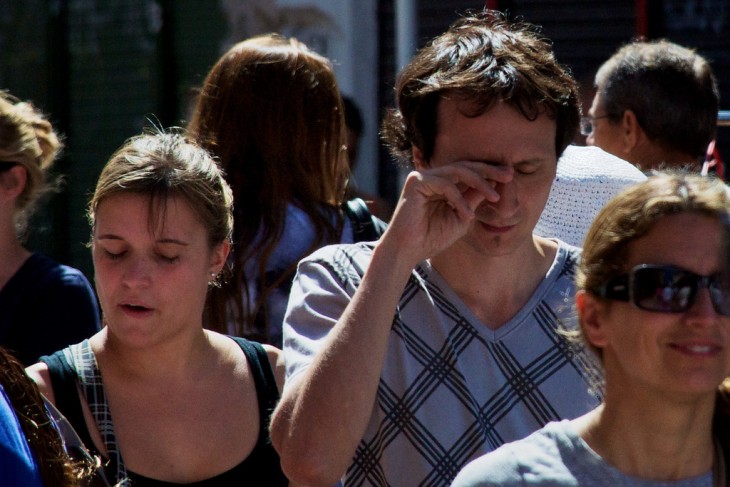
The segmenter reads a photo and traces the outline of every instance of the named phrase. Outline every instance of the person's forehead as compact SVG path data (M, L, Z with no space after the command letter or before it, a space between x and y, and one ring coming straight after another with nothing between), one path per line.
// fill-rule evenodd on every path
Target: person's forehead
M516 162L524 160L545 159L557 159L555 152L556 121L545 113L541 113L535 120L531 120L515 107L505 102L497 102L483 110L478 104L467 100L459 100L443 99L439 105L435 149L456 152L463 157L475 160L484 160L491 159L495 162Z
M515 102L496 99L492 102L487 104L478 100L455 97L445 96L439 99L436 108L436 116L440 123L449 119L474 119L484 115L488 115L503 116L508 114L529 121L540 119L549 119L553 124L557 124L554 118L549 116L547 107L537 104L537 117L532 117L525 114Z
M724 250L724 233L720 221L715 217L694 212L684 212L663 216L653 225L645 235L631 241L627 247L627 264L631 266L643 263L652 263L677 265L701 274L711 274L719 271L724 255L720 252ZM700 239L686 238L688 234L700 234L704 237Z
M130 191L121 191L106 196L99 201L96 210L96 225L112 225L117 224L125 218L144 221L155 228L169 227L171 229L178 228L205 227L190 203L184 196L173 193L163 196Z
M589 116L597 116L597 114L600 110L602 106L602 101L600 93L600 90L597 90L592 100L588 113Z

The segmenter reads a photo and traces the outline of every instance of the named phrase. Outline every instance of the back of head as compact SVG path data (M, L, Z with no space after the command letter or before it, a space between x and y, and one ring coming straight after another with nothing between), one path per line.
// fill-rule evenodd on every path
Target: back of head
M46 183L47 172L61 149L62 145L51 124L42 113L29 103L20 101L6 92L0 92L0 165L20 165L24 167L28 175L24 190L16 201L17 214L16 225L19 234L23 232L40 196L52 187Z
M171 133L142 134L130 139L114 153L101 172L87 211L90 224L94 226L97 208L104 199L119 193L131 193L149 196L152 203L164 203L169 196L180 196L186 201L207 229L211 247L230 238L233 224L232 212L233 196L220 168L206 151L180 134ZM153 217L157 206L151 203L150 210ZM156 219L151 218L149 223L153 225Z
M49 416L43 397L37 386L26 373L22 364L5 347L0 347L0 392L0 401L5 401L5 395L13 409L38 466L44 485L51 486L73 486L92 485L92 477L96 468L90 463L76 464L67 453L64 443L56 426ZM12 448L11 442L3 444L4 449Z
M234 192L236 205L232 281L222 288L213 290L206 326L225 328L226 323L251 323L274 286L265 280L265 265L284 232L288 205L295 205L310 218L315 238L307 254L322 244L338 241L344 223L338 209L343 199L349 171L345 144L347 135L344 119L342 100L331 63L295 39L269 34L248 39L235 45L219 59L206 77L188 126L188 133L218 159ZM262 290L256 303L249 309L247 298L241 296L252 282L259 282ZM256 258L258 265L258 275L246 275L246 264ZM296 267L296 260L280 279L289 279ZM236 311L232 320L227 313Z
M428 161L433 153L436 131L436 110L440 98L451 96L474 101L484 112L500 101L504 101L518 110L529 120L535 120L543 111L557 122L556 154L560 155L576 134L580 115L576 83L569 73L557 63L549 40L540 35L536 27L527 23L509 21L499 12L486 10L478 14L470 14L457 21L443 34L434 39L418 53L399 75L395 89L397 108L387 113L383 123L383 138L394 156L404 162L410 163L412 158L411 146L419 147Z
M256 37L236 44L219 59L206 78L188 127L190 135L217 157L234 189L238 208L245 208L258 218L271 212L272 207L294 200L336 205L340 202L347 176L347 161L344 147L346 139L342 102L332 67L327 59L311 51L301 42L272 34Z
M715 77L707 60L692 50L664 40L649 42L637 41L622 47L598 69L595 79L598 96L605 114L617 121L627 109L633 111L639 124L651 140L668 150L692 155L698 159L704 156L709 143L715 137L719 104L719 91Z

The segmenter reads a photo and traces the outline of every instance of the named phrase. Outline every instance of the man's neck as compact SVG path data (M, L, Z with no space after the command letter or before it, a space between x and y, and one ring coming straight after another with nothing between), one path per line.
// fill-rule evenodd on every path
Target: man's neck
M667 150L655 144L651 144L643 147L630 157L632 162L643 171L646 172L653 170L670 169L687 169L693 172L699 172L701 169L701 164L698 158L690 154L678 151Z
M429 260L431 264L474 314L490 329L497 329L508 321L523 308L546 275L555 258L557 246L554 242L536 236L529 244L509 254L494 256L480 254L473 248L460 241Z

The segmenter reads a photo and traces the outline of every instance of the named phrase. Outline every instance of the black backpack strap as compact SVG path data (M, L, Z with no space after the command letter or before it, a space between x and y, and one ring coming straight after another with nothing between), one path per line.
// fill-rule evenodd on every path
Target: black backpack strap
M375 241L385 232L386 224L371 214L363 199L355 197L343 203L343 208L353 227L354 242Z

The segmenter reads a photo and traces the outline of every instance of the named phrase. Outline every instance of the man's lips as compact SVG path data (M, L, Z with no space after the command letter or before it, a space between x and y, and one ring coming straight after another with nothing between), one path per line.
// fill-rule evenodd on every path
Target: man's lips
M488 231L494 233L504 233L508 232L513 229L516 225L494 225L480 221L481 226Z

